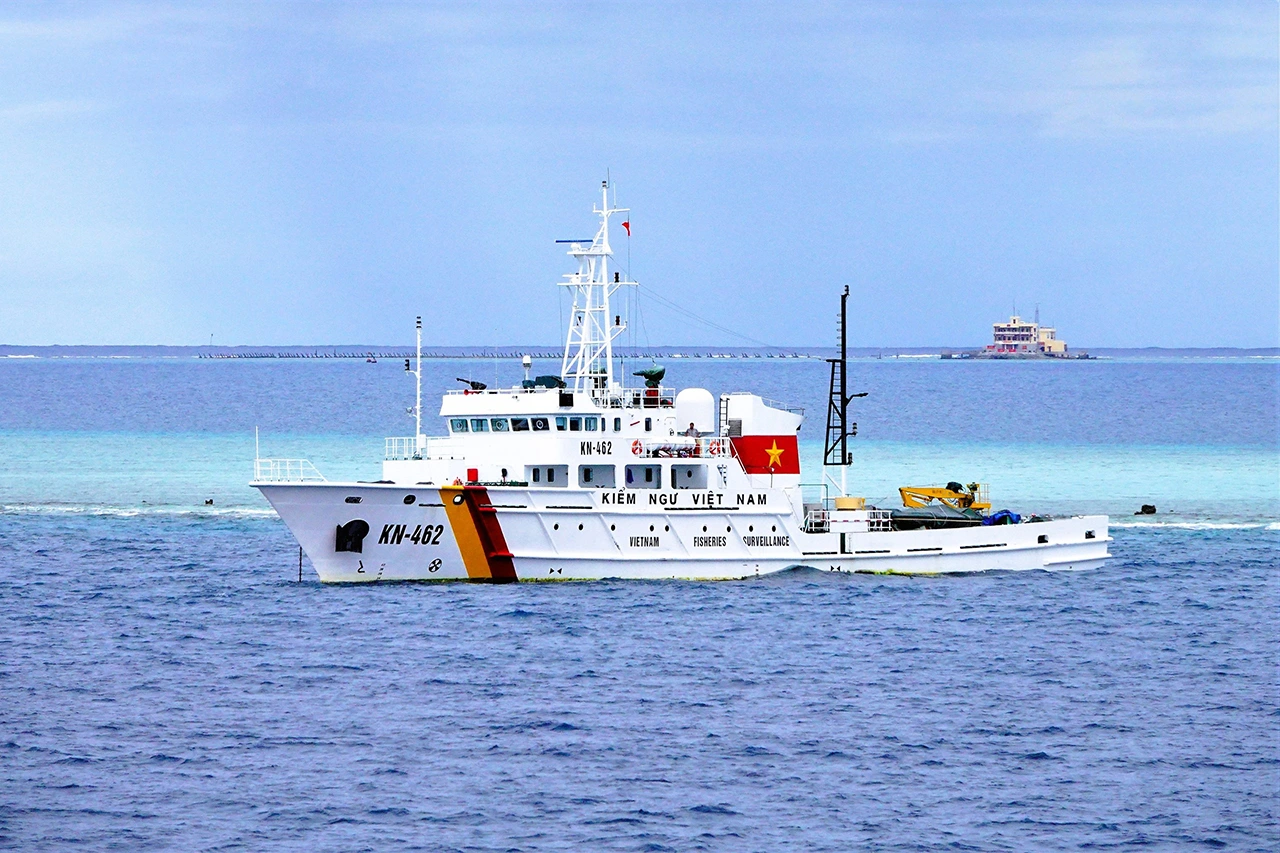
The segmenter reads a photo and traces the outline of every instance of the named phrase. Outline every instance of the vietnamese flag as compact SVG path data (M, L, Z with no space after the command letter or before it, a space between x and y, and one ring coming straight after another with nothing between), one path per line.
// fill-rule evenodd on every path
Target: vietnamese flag
M735 454L741 461L747 474L800 474L800 467L798 451L798 441L796 435L751 435L732 438L731 442Z
M631 236L630 225L629 220L621 223L623 228L625 229L629 238Z

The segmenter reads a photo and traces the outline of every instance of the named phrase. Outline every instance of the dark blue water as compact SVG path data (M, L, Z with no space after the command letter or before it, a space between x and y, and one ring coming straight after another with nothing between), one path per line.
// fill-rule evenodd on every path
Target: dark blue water
M1022 429L1004 449L1031 459L1072 455L1062 438L1019 426L1018 406L1059 411L1062 392L1110 409L1083 418L1094 454L1145 460L1182 459L1189 491L1198 458L1241 469L1204 472L1206 517L1115 529L1114 559L1100 571L917 578L842 577L803 571L748 583L601 583L496 587L404 584L348 588L296 582L296 547L285 528L246 498L241 509L140 511L136 483L111 466L154 441L178 441L188 455L169 464L202 472L200 454L259 417L291 432L322 432L298 413L331 411L334 430L406 432L397 414L349 413L351 365L305 371L268 365L199 366L88 363L0 369L5 434L0 436L0 474L47 464L49 476L9 479L0 520L0 845L18 849L593 850L779 850L1280 849L1280 662L1275 631L1280 523L1265 512L1241 522L1229 483L1275 485L1274 365L1109 365L1118 372L1030 374L1020 368L980 375L940 372L945 365L867 366L885 398L905 400L913 412L962 412L973 394L1000 412L1001 429ZM810 366L734 366L733 382L794 400L808 394ZM45 503L68 467L99 471L92 503ZM1230 453L1195 456L1204 419L1231 426ZM382 407L400 388L389 376L368 401ZM1215 522L1215 501L1231 508L1231 521ZM84 434L60 460L75 422ZM915 421L897 441L929 432Z

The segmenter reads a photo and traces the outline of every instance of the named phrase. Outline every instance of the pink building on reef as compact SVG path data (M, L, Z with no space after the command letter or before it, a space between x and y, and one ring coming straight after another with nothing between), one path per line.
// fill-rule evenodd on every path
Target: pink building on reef
M1007 323L999 322L993 324L993 342L984 348L983 354L992 356L1021 357L1066 357L1068 348L1066 342L1056 338L1056 329L1040 325L1038 321L1026 321L1014 314Z

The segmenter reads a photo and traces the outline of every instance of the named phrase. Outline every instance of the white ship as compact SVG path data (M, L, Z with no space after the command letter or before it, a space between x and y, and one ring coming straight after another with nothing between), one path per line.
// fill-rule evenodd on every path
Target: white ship
M661 370L644 371L644 387L628 387L615 372L613 343L626 325L609 307L619 288L635 284L611 269L610 218L626 211L610 205L605 184L595 239L569 244L578 268L561 282L574 297L560 375L527 379L517 387L492 389L479 385L444 394L439 413L449 428L446 436L426 437L421 428L421 319L418 324L416 435L387 439L382 479L377 482L329 482L305 459L256 459L253 486L260 490L294 534L324 583L409 580L742 579L806 566L823 571L926 574L991 570L1084 569L1099 566L1108 556L1108 518L1087 516L997 524L968 508L968 519L902 523L891 512L844 495L850 436L843 325L840 357L833 360L823 485L802 485L798 441L804 412L747 392L714 395L704 388L665 388Z

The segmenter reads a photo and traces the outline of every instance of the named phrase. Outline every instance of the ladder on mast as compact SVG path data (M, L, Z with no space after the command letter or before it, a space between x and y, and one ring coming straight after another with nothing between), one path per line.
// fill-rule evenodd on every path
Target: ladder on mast
M838 358L826 359L831 366L829 396L824 454L824 467L839 467L841 471L841 495L847 495L847 470L852 462L852 456L848 449L848 439L857 435L857 423L848 421L849 405L852 399L866 396L866 392L850 395L847 388L848 375L847 366L847 305L850 289L845 285L841 297L841 305L838 320L838 335L839 349Z

